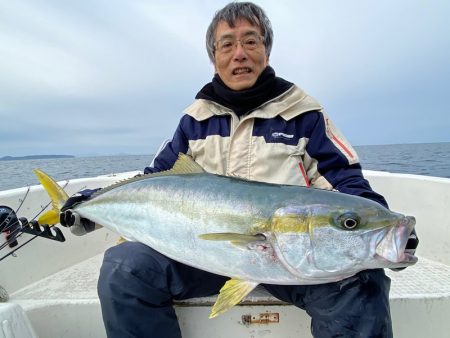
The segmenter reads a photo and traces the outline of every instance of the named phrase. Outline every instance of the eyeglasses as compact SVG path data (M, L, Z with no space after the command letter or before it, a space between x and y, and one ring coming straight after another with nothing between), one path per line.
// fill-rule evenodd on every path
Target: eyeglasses
M214 44L216 50L220 53L228 53L232 51L236 47L238 42L240 43L242 47L246 50L254 50L258 48L264 41L264 37L256 35L250 35L241 39L237 39L230 37L226 37L218 41Z

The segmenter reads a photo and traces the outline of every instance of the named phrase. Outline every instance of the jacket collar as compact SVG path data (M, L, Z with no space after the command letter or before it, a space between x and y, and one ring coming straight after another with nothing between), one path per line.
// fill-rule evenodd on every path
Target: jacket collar
M301 89L294 85L281 95L263 104L244 117L243 119L252 118L258 118L269 119L279 115L280 116L287 121L305 112L316 110L323 110L323 108L315 99L308 95ZM199 121L205 120L215 115L234 115L233 111L212 101L204 99L198 99L184 111L187 114Z

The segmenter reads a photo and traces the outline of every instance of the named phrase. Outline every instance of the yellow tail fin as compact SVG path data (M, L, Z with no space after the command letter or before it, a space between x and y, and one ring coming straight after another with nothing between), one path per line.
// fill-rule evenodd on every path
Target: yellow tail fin
M35 169L34 172L41 184L44 188L48 194L51 200L52 209L46 212L41 216L39 217L38 222L40 224L44 224L53 225L59 223L59 216L60 210L69 197L65 191L47 174L39 169Z

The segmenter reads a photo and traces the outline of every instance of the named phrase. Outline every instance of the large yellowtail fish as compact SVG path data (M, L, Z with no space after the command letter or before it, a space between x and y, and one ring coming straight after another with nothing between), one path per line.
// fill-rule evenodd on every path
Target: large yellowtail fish
M197 268L233 278L222 287L210 317L214 317L238 303L260 283L288 285L328 283L344 279L364 269L405 267L414 264L418 259L404 252L408 237L414 227L415 219L393 212L370 200L337 192L294 186L261 183L207 173L188 156L182 154L171 170L130 179L103 189L87 201L74 207L75 212L121 235L129 240L142 242L172 259ZM53 201L53 209L43 218L57 224L59 209L67 198L66 194L54 181L41 171L37 171L38 177Z

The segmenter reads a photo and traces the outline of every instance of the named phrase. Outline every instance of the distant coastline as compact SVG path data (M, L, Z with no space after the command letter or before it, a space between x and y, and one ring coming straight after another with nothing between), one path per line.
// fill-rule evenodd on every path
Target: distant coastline
M44 159L49 159L68 158L73 158L76 156L70 155L31 155L27 156L17 156L19 157L13 156L6 156L0 157L0 161L6 161L21 160L25 160Z

